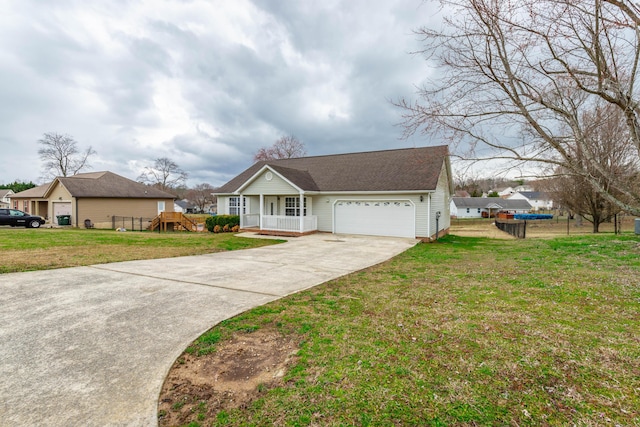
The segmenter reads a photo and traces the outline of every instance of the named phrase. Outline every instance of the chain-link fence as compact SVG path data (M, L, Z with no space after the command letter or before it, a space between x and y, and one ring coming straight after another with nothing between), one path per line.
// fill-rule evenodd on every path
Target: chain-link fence
M112 216L112 229L116 229L121 228L126 230L135 231L140 231L147 230L153 218L136 217Z

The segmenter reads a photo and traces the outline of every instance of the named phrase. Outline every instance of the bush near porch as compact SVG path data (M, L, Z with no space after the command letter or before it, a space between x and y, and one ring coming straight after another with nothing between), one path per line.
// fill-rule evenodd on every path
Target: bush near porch
M215 216L211 216L206 219L206 227L210 232L214 232L215 227L218 226L220 230L224 229L225 225L229 227L226 227L230 230L237 226L239 227L240 217L237 215L219 215Z

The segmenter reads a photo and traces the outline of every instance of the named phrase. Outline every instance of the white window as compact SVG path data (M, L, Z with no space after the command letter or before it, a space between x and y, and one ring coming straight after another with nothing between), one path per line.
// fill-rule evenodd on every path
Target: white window
M158 201L157 204L158 210L158 214L159 214L165 211L165 201Z
M239 215L240 213L240 197L230 197L229 200L229 215ZM242 197L243 206L242 207L242 213L245 214L247 213L248 201L247 197Z
M481 213L481 208L478 208L477 211L477 213Z
M29 203L26 199L24 202L23 200L23 211L28 213L29 211Z
M285 216L300 216L300 197L285 197ZM306 212L307 203L306 196L303 201L304 205L303 216L307 216L307 210Z

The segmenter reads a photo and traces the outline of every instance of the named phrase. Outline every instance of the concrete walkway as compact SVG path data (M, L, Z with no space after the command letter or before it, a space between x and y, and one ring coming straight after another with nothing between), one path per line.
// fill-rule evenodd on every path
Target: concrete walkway
M416 240L317 234L293 239L284 244L260 248L198 256L107 264L47 271L0 275L0 426L157 426L157 399L164 379L171 365L191 341L215 324L251 308L381 262L411 247Z

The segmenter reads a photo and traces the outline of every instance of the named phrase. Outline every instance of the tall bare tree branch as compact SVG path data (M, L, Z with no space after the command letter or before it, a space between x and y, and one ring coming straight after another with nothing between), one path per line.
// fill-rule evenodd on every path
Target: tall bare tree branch
M284 159L302 157L306 155L306 149L303 143L298 138L293 135L286 135L279 138L271 147L263 147L258 150L254 156L254 161L261 161L279 159Z
M143 171L138 178L140 182L155 186L165 191L173 190L180 186L184 186L189 175L181 169L175 162L166 157L164 158L157 158L152 167L145 167Z
M609 114L607 119L620 121L624 129L624 140L636 160L640 157L640 95L637 91L638 67L640 63L640 31L638 6L630 0L524 0L516 1L478 0L440 0L443 10L450 12L443 29L420 28L417 32L424 43L423 55L438 67L438 77L419 89L420 102L402 100L396 103L403 109L405 135L423 132L445 139L460 157L468 159L504 159L519 163L532 163L582 179L606 200L627 212L640 215L640 186L636 175L603 177L606 169L592 153L585 115L607 105L617 109L621 114Z
M71 136L60 134L54 132L44 133L42 138L38 140L40 147L38 150L38 155L43 162L43 174L46 179L52 179L59 176L71 176L91 167L88 162L88 158L92 155L97 153L90 146L84 151L80 151L75 140Z

